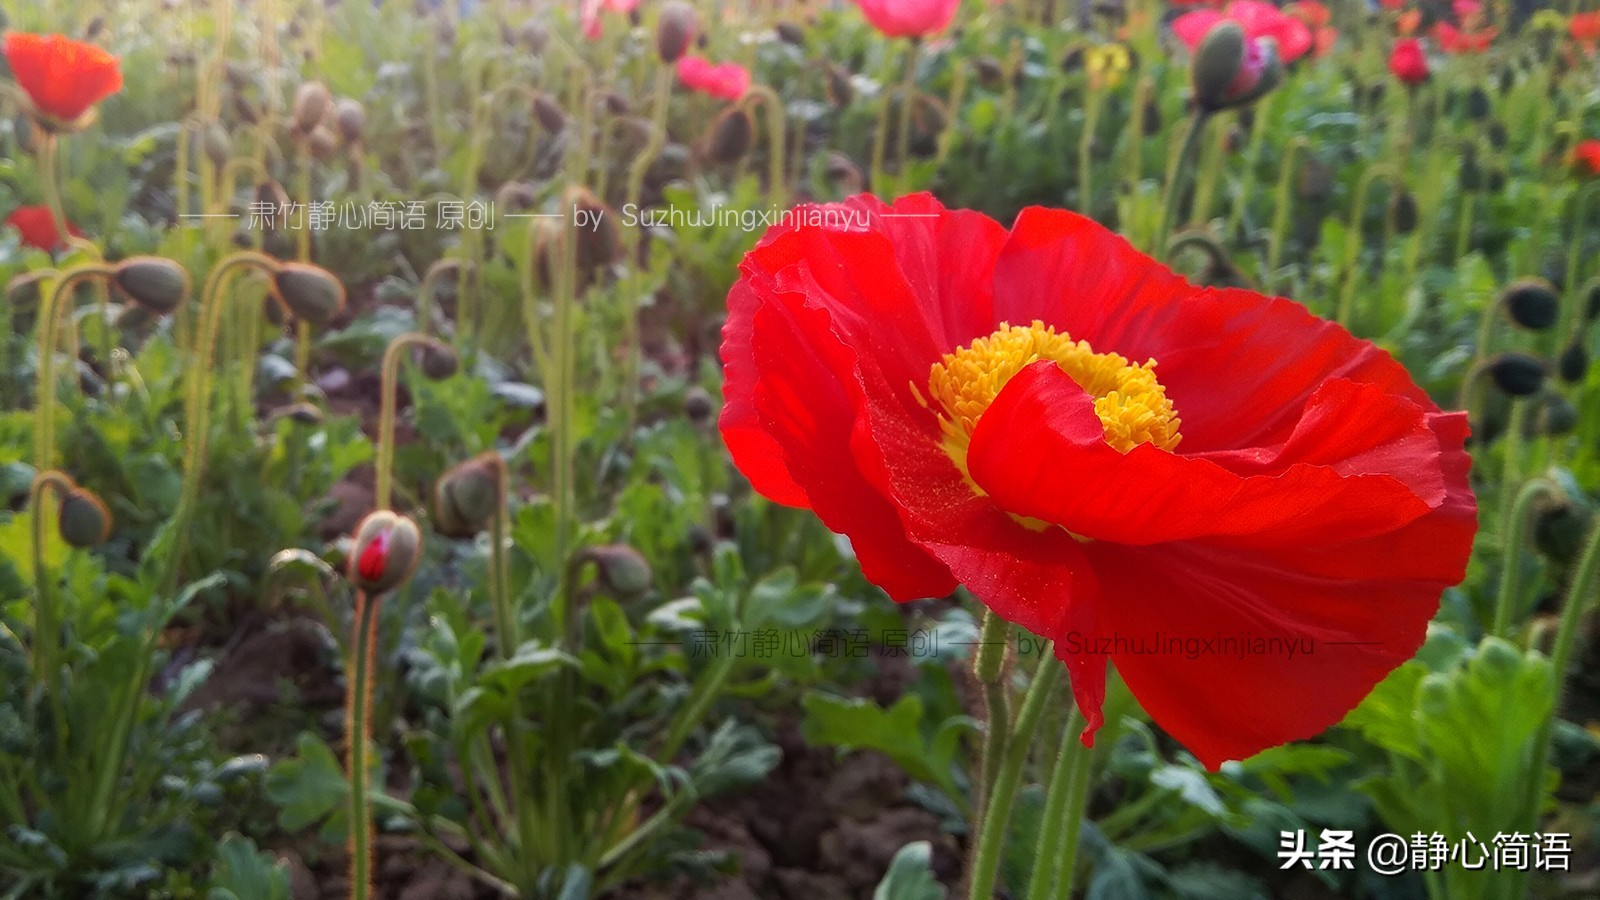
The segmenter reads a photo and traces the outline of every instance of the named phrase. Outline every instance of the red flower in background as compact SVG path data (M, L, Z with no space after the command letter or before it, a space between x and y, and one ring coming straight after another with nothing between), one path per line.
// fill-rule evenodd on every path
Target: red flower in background
M95 104L120 90L123 82L118 58L97 46L71 40L61 35L46 36L11 31L5 35L4 52L14 78L46 126L68 127L81 120Z
M751 75L745 67L733 62L715 64L702 57L685 54L675 65L679 80L690 88L712 96L728 100L739 100L748 90L751 83Z
M1331 26L1331 13L1325 5L1317 0L1299 0L1284 7L1284 12L1302 21L1311 32L1311 55L1318 58L1325 55L1337 41L1339 31Z
M43 205L17 207L5 220L5 224L19 231L23 245L50 252L59 249L66 241L57 229L49 208ZM76 237L85 237L84 233L68 221L66 225L69 234Z
M1030 207L1009 230L979 213L947 210L926 194L886 204L870 196L805 210L804 225L774 227L743 260L723 333L726 404L719 424L734 460L758 492L777 502L814 510L828 527L849 537L866 576L898 601L943 595L962 583L996 614L1055 641L1091 735L1100 724L1108 659L1153 719L1210 766L1321 731L1338 720L1421 644L1442 590L1462 578L1476 527L1463 413L1442 413L1389 355L1291 302L1241 290L1196 288L1087 217ZM1230 646L1276 647L1284 652L1193 653L1181 647L1232 639Z
M607 11L611 11L623 14L631 13L639 4L640 0L583 0L580 12L580 21L582 32L586 40L594 41L599 39L603 33L603 23L602 14Z
M1498 28L1492 26L1469 32L1461 29L1447 22L1440 22L1434 25L1431 34L1443 52L1454 55L1461 54L1476 54L1486 52L1498 33Z
M1380 5L1383 9L1393 11L1401 9L1408 0L1379 0Z
M1591 176L1600 175L1600 140L1592 139L1581 140L1575 147L1572 154L1574 164Z
M1569 30L1573 39L1588 51L1593 52L1600 43L1600 11L1595 12L1579 13L1572 15L1569 21Z
M1413 37L1396 41L1388 62L1389 70L1400 81L1408 85L1417 85L1427 80L1430 74L1428 61L1420 41Z
M1228 20L1237 22L1250 40L1265 37L1273 38L1277 43L1279 58L1286 64L1303 56L1313 45L1312 34L1306 23L1262 0L1234 0L1221 11L1207 9L1188 12L1174 20L1172 26L1175 34L1192 51L1197 49L1208 32L1221 21Z
M867 19L878 30L889 37L909 37L924 36L942 31L950 24L960 4L960 0L854 0Z

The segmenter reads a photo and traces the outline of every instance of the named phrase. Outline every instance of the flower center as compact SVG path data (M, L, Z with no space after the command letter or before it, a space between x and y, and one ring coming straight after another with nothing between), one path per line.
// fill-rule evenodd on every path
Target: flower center
M1095 353L1086 341L1076 341L1037 320L1025 327L1002 323L998 330L946 355L931 368L928 390L942 409L940 420L945 436L945 450L963 471L970 437L981 416L1012 377L1034 361L1051 360L1094 399L1094 408L1104 429L1106 443L1124 453L1145 442L1170 452L1179 442L1181 421L1154 372L1155 359L1136 366L1117 353Z

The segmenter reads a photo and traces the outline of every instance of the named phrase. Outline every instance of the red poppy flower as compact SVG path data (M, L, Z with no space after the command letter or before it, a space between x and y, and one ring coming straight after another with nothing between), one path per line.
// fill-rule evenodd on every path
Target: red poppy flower
M924 36L942 31L950 24L960 4L960 0L854 0L870 23L883 34L892 37L907 37Z
M584 0L580 9L580 26L585 39L591 41L599 40L603 33L602 12L609 11L627 14L637 8L640 0Z
M4 52L15 79L44 123L55 127L69 127L83 118L93 106L122 88L122 79L118 58L98 47L68 39L60 35L45 36L11 31L5 35Z
M21 236L22 245L50 252L60 248L66 241L57 229L49 207L42 205L18 207L5 219L5 224L16 229ZM84 233L68 221L66 226L70 235L84 238Z
M1419 647L1443 589L1462 578L1476 527L1463 413L1442 413L1389 355L1293 303L1241 290L1196 288L1092 220L1066 211L1027 208L1010 230L976 212L947 210L925 193L887 204L869 196L797 210L792 222L772 228L743 261L723 333L726 402L719 425L734 460L756 490L775 502L814 510L828 527L849 537L866 576L898 601L944 595L962 583L995 613L1055 642L1092 735L1100 724L1108 659L1155 721L1210 766L1323 731Z
M1581 141L1575 146L1572 154L1574 164L1581 169L1586 170L1587 174L1593 176L1600 175L1600 140L1592 139L1586 139Z
M1408 85L1417 85L1427 80L1430 74L1428 61L1420 41L1414 38L1407 38L1396 42L1388 62L1389 70L1401 82Z
M1492 26L1469 32L1447 22L1439 22L1434 25L1431 34L1443 52L1454 55L1463 54L1476 54L1486 52L1498 33L1498 29Z
M1263 0L1234 0L1221 11L1207 9L1188 12L1174 20L1172 26L1175 34L1191 51L1196 50L1208 32L1222 20L1236 21L1251 40L1266 37L1273 38L1277 43L1279 58L1286 64L1298 59L1311 49L1313 42L1311 31L1300 19L1287 14Z
M1408 0L1379 0L1381 7L1386 10L1392 11L1401 9Z
M1284 12L1302 21L1311 32L1311 53L1313 57L1319 58L1325 55L1337 41L1338 30L1330 26L1332 16L1327 7L1317 0L1299 0L1284 7Z
M1600 11L1584 13L1576 13L1569 19L1569 30L1572 38L1587 50L1594 51L1600 44Z
M679 80L691 89L716 97L728 100L739 100L748 90L751 83L751 75L745 67L733 62L715 64L702 57L686 54L677 61L676 69Z
M1421 22L1422 14L1420 10L1413 9L1400 14L1396 21L1396 31L1402 37L1409 37L1415 34Z

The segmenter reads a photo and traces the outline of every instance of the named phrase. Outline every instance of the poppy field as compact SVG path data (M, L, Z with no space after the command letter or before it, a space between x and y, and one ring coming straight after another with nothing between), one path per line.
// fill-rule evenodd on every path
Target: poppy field
M0 899L334 900L991 900L1498 900L1600 897L1600 370L1600 9L1502 0L59 0L7 6L0 21Z

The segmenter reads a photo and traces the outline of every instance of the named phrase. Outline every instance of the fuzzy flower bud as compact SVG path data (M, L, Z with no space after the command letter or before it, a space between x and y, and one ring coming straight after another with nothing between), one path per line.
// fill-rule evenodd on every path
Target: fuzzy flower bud
M435 523L441 533L454 536L468 536L482 530L506 501L506 473L504 461L497 453L490 451L456 465L440 476L435 488Z
M387 510L379 510L368 515L357 527L347 576L357 588L369 594L380 594L398 587L415 573L422 556L421 532L412 520Z
M99 545L109 537L112 521L111 514L103 502L92 492L80 487L74 487L62 497L58 513L58 531L63 540L74 548L83 549Z
M1275 41L1263 38L1249 40L1237 22L1225 21L1213 27L1206 35L1194 55L1191 71L1191 82L1196 103L1207 113L1246 105L1273 89L1283 78L1283 69Z
M189 273L177 261L155 256L136 256L124 260L117 265L112 280L119 292L141 307L158 315L169 315L187 299L191 286Z
M342 311L345 300L345 288L333 274L317 266L304 263L285 263L272 277L272 291L294 315L318 327L327 325Z

